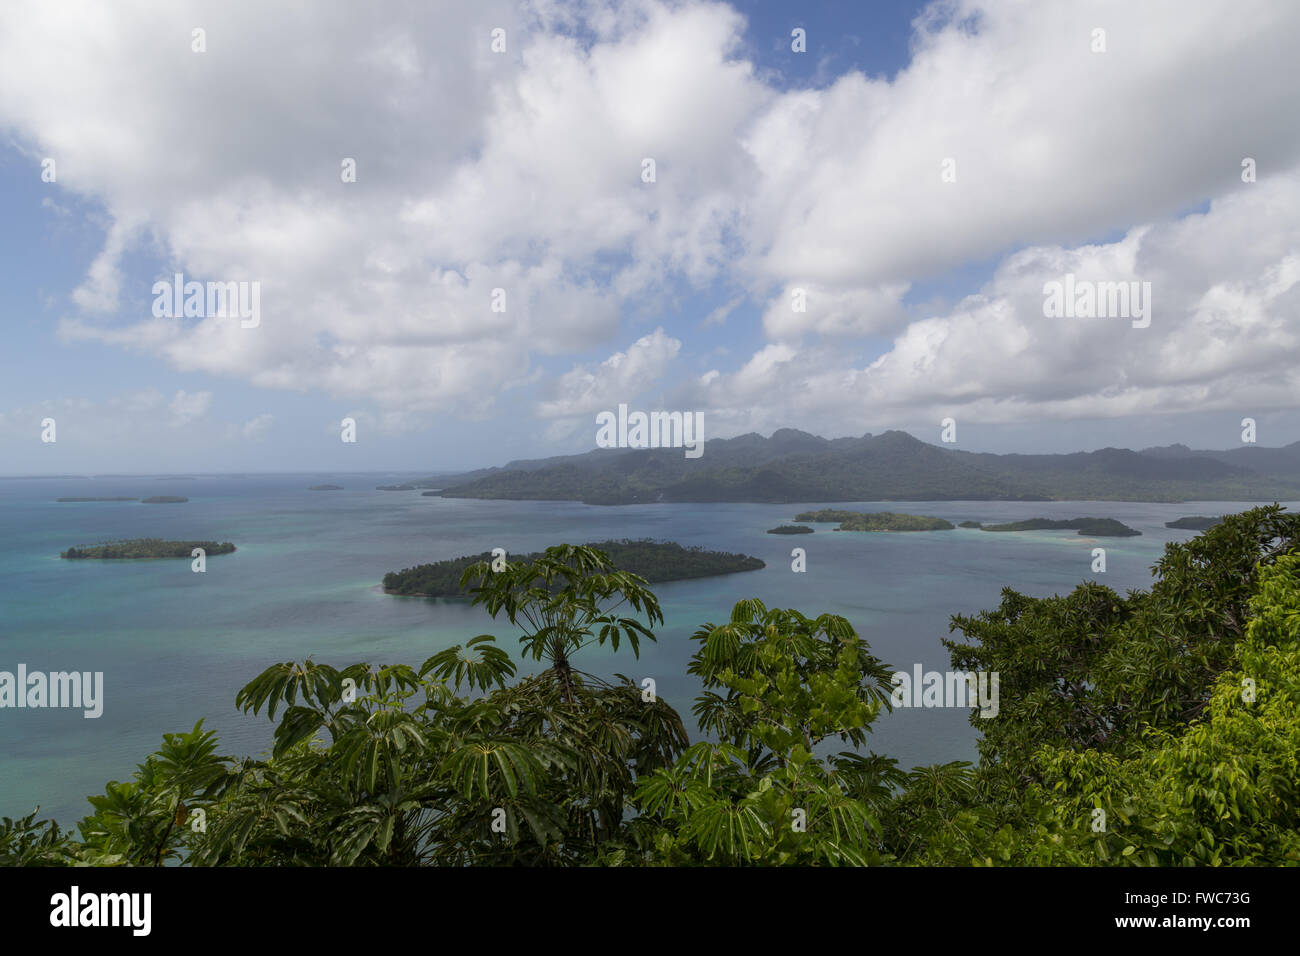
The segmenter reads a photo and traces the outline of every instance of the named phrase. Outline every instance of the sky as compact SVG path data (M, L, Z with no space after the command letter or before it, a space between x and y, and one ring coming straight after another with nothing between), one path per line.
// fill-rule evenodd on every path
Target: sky
M1300 4L1245 0L716 3L600 0L466 3L10 2L0 17L0 474L316 471L448 471L590 450L599 412L628 408L702 412L706 439L792 427L831 437L902 429L937 444L945 417L956 422L957 449L1024 452L1163 445L1233 448L1249 416L1262 446L1300 440L1300 69L1294 63ZM1148 288L1146 323L1121 315L1047 315L1045 288L1065 278ZM181 273L185 282L234 283L257 292L257 316L161 314L156 286ZM343 418L356 421L356 442L341 441Z

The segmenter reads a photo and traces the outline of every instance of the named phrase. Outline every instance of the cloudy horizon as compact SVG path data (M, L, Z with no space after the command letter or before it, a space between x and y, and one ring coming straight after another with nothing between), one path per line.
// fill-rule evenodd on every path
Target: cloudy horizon
M0 474L455 471L592 450L598 413L620 406L701 412L707 440L792 427L829 438L897 429L938 444L942 419L954 418L961 451L1054 452L1176 444L1223 450L1240 444L1242 418L1254 418L1260 446L1300 440L1300 123L1300 72L1291 67L1300 7L1270 3L934 2L754 4L599 0L275 7L238 0L167 5L15 2L0 7L0 207L3 211L5 370L0 385ZM1067 279L1145 289L1141 315L1047 315L1045 288ZM184 282L256 285L257 321L160 308L159 285ZM339 442L341 419L356 421L357 442Z

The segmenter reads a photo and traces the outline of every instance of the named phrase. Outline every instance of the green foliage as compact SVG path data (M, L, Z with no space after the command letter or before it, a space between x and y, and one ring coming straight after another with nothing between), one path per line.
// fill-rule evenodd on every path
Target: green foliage
M18 819L7 817L0 818L0 866L58 866L75 865L79 859L78 848L71 835L61 830L56 822L49 820L36 820L39 807L26 816Z
M859 746L890 694L890 670L871 654L846 619L828 614L812 620L794 610L768 609L757 599L737 603L727 624L702 626L693 637L701 644L688 668L706 688L693 709L701 729L716 736L721 743L699 743L688 749L671 769L662 770L642 782L636 798L642 813L636 824L655 861L665 863L862 865L878 861L877 837L880 827L870 798L882 796L855 753L824 761L816 756L817 746L831 736Z
M1123 754L1043 746L1030 757L1036 781L1026 799L1040 810L1035 826L1009 843L1019 862L1164 866L1177 865L1300 865L1300 557L1289 556L1261 569L1258 591L1251 602L1253 617L1235 651L1232 668L1219 675L1203 715L1173 733L1149 728L1141 745Z
M185 856L185 825L195 810L208 811L236 781L229 758L216 755L216 732L204 731L200 720L189 733L163 734L163 746L138 766L132 782L109 781L103 795L88 797L95 812L81 821L79 828L87 861L102 865L110 862L139 866L157 866Z
M954 616L952 626L965 634L967 643L947 641L955 669L999 672L1001 707L997 719L971 718L982 731L978 802L1010 830L1002 834L999 853L1011 853L1010 843L1027 833L1052 835L1032 844L1050 859L1063 824L1057 808L1042 796L1055 787L1067 756L1079 782L1089 777L1101 788L1126 761L1149 761L1154 750L1204 716L1220 679L1237 661L1238 645L1245 634L1261 573L1300 544L1300 518L1275 505L1226 517L1222 523L1188 542L1167 544L1163 558L1153 568L1158 578L1149 592L1133 592L1125 598L1096 583L1086 582L1069 595L1036 600L1005 588L1000 608L971 617ZM1114 809L1132 817L1144 807L1117 802ZM1068 816L1069 827L1085 825L1077 813ZM1058 753L1057 763L1044 762L1043 751Z
M203 865L570 865L590 861L627 843L630 798L640 776L670 765L687 742L679 716L662 700L645 698L626 676L609 683L577 669L573 659L592 644L637 650L641 639L655 639L647 625L662 621L657 601L639 577L615 568L606 556L586 547L549 548L537 561L493 573L487 565L466 569L466 582L479 581L473 600L517 627L524 656L547 665L545 670L509 684L516 668L490 634L434 654L419 668L357 664L341 670L311 661L272 665L238 693L237 706L278 720L270 758L225 766L223 798L208 813L206 830L184 832L188 862ZM109 809L137 823L139 845L156 845L162 817L133 808L154 787L110 785Z

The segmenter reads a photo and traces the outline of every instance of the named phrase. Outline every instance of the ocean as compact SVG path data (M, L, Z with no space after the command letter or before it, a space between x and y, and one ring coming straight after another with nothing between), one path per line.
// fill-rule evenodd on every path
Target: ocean
M1119 592L1147 587L1164 545L1193 535L1162 526L1178 516L1244 511L1245 503L1001 502L810 502L799 504L669 504L604 507L573 503L448 499L374 489L413 476L304 474L244 477L9 479L0 481L0 671L103 671L103 715L89 720L78 710L0 709L0 815L19 816L35 808L71 827L90 810L85 798L112 780L126 780L166 733L188 730L201 718L219 734L224 755L262 754L270 743L271 723L235 710L236 691L273 662L310 658L340 667L356 662L419 664L439 650L482 633L495 634L525 674L539 665L518 658L517 632L467 602L387 596L378 587L386 571L501 547L513 556L555 544L646 537L758 556L768 564L760 571L655 585L666 620L636 660L629 651L586 650L575 665L590 672L654 678L658 692L688 721L698 683L686 673L697 626L725 622L736 600L758 596L768 605L844 615L893 670L948 670L949 616L996 607L1005 585L1036 596L1067 592L1083 579L1096 579ZM894 534L834 532L822 524L814 535L781 536L764 533L802 511L824 507L894 511L989 523L1039 517L1110 516L1142 532L1141 537L1090 539L1068 532L987 533L972 529ZM866 748L897 758L903 767L975 757L976 732L965 709L906 709L880 717ZM68 561L58 555L70 546L139 537L233 541L235 554L208 557L206 573L192 573L189 560ZM55 503L58 496L187 496L185 504L123 502ZM1091 573L1092 548L1107 550L1107 573ZM806 573L791 570L791 549L806 549ZM308 491L322 482L343 485L343 491Z

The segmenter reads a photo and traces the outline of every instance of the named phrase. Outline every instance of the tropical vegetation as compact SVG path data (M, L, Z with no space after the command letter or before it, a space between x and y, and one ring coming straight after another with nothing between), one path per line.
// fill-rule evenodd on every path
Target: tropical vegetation
M419 665L290 661L272 665L236 694L236 705L275 724L272 751L260 758L226 756L201 721L187 732L167 734L127 782L110 782L73 832L35 814L0 820L0 862L12 865L473 866L920 865L1300 865L1300 518L1275 505L1231 516L1191 541L1167 544L1150 589L1122 595L1089 580L1068 594L1037 599L1005 588L998 608L952 618L951 666L1000 674L999 716L970 715L981 732L978 761L902 769L894 759L864 749L872 725L891 704L891 672L845 618L739 601L724 620L699 626L689 669L701 686L691 710L701 735L692 740L679 713L644 679L592 672L596 659L637 657L664 617L647 583L592 547L561 545L497 571L481 561L464 569L462 584L517 645L526 667L519 669L494 633L438 651Z

